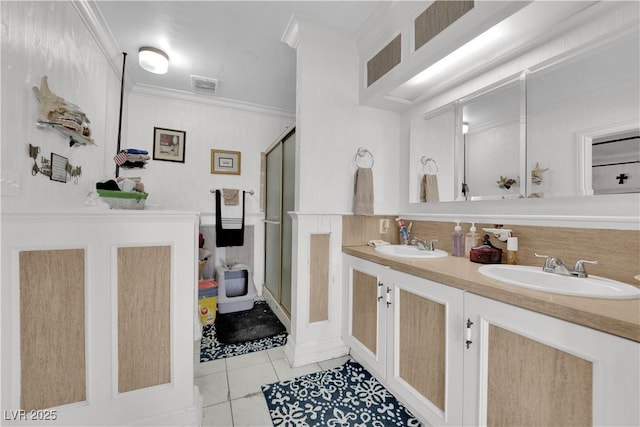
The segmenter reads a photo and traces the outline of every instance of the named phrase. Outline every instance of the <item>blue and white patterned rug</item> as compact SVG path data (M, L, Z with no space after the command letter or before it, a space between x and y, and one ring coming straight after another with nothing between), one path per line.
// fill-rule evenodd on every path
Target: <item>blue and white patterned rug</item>
M262 387L274 426L360 426L364 427L377 426L421 426L420 422L378 381L356 361L349 361L340 367L333 369L310 374L288 381L270 384Z
M203 327L203 335L201 341L201 347L200 362L206 362L212 360L230 357L268 349L285 345L287 341L288 334L286 332L274 336L236 344L224 344L219 342L216 337L215 329L215 325L208 325Z

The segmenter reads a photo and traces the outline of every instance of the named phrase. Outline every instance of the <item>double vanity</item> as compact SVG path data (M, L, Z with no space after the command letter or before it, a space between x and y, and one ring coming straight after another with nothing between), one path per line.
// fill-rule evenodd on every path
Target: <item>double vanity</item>
M582 275L571 274L567 270L565 274L545 271L540 267L513 265L501 265L491 264L479 267L478 272L487 277L509 284L558 294L609 299L633 299L640 298L640 289L618 281L596 276L589 276L582 266ZM439 249L428 250L419 248L414 245L386 245L376 247L375 251L381 254L399 258L416 259L436 259L448 256L447 252ZM588 261L580 260L581 264ZM556 262L556 258L551 258Z
M423 46L411 42L421 29L415 13L398 14L387 34L397 34L401 47L395 50L393 42L379 40L381 53L398 51L398 62L376 81L361 85L360 103L402 112L399 185L398 212L416 217L412 234L441 242L435 251L397 245L368 247L369 239L400 242L393 231L385 232L382 218L345 217L343 227L342 336L353 357L368 368L427 425L640 425L640 301L634 277L638 272L637 185L630 181L639 163L638 7L627 2L475 2L464 15ZM519 239L519 266L475 264L465 257L452 257L451 233L454 220L485 222L487 227L512 224ZM587 266L589 277L571 277L546 272L535 254L552 247L554 256L572 260L588 256L599 260L599 265ZM439 10L462 2L436 2L423 13L438 15ZM426 180L437 181L437 197L426 198ZM520 7L512 11L488 9L507 6Z
M634 286L593 276L585 278L565 277L541 271L543 267L474 264L467 258L451 257L444 251L430 253L399 245L375 248L361 245L343 247L344 318L343 336L354 358L366 366L423 421L435 425L640 425L640 413L637 406L640 395L640 299ZM557 289L535 289L531 284L543 285L557 281L581 281L578 288L566 287L568 295L557 293ZM574 296L583 286L591 296Z

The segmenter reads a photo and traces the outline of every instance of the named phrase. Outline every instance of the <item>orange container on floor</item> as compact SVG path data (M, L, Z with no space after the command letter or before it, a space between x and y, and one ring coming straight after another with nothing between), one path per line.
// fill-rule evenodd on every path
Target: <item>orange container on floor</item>
M199 280L198 305L199 315L202 326L210 325L214 324L217 310L217 304L218 286L216 282L212 280Z

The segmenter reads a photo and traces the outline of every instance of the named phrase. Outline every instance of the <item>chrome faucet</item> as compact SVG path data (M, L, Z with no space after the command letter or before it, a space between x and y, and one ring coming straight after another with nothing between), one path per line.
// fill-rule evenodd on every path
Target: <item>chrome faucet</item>
M439 241L437 239L433 239L429 241L424 240L418 237L412 237L410 244L416 246L419 250L430 251L434 251L435 247L434 243Z
M574 268L571 272L560 258L534 253L535 256L541 258L545 258L545 262L543 267L543 271L555 274L584 278L589 277L584 267L584 264L598 264L597 260L592 261L584 260L580 260L576 261Z

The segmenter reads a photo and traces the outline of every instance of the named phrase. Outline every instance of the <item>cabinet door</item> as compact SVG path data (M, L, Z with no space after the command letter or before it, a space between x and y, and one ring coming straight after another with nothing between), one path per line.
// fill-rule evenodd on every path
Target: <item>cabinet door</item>
M393 285L391 305L387 327L388 352L387 373L387 382L391 390L418 416L425 419L432 425L450 425L459 426L462 422L462 401L463 375L462 377L463 352L461 345L463 334L462 320L463 310L463 291L424 279L393 271L387 281Z
M465 294L465 321L472 322L468 337L470 342L464 356L465 395L464 400L464 425L562 425L640 425L640 412L638 405L640 394L640 344L608 334L471 294Z
M344 298L345 304L345 318L343 334L343 338L349 347L354 358L364 365L374 373L381 378L385 377L386 346L385 331L385 313L387 300L384 291L383 275L388 271L386 267L360 259L345 255L345 276L344 281L346 285Z

